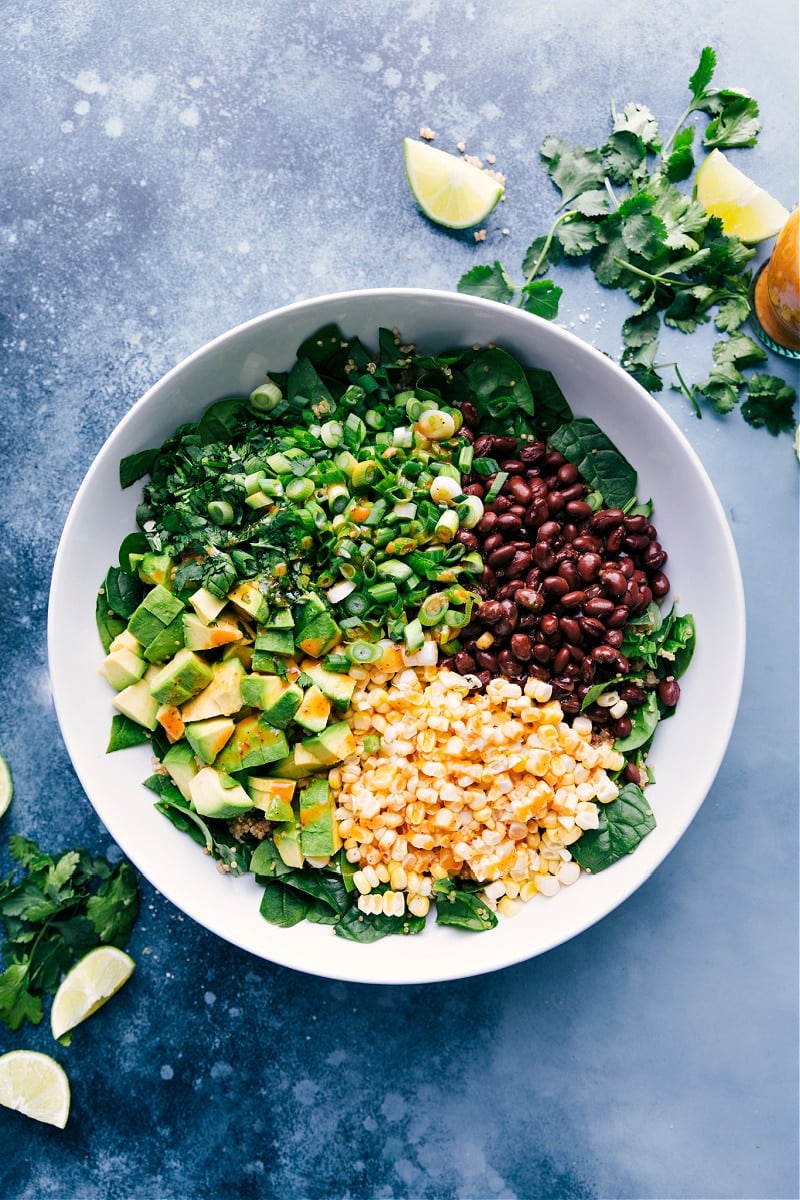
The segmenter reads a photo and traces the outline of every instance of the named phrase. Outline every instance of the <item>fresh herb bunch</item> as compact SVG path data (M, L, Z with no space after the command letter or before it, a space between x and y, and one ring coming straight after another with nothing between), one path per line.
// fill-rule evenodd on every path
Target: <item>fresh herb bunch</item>
M721 221L677 186L693 178L695 126L687 123L698 111L710 118L701 143L707 150L754 146L761 128L757 101L739 89L710 87L717 59L712 47L705 47L689 84L691 100L672 133L664 140L655 117L646 105L630 102L620 111L612 106L612 132L600 147L573 146L552 135L545 139L540 152L545 170L562 196L551 230L533 240L523 259L524 283L515 285L500 262L475 266L460 279L457 290L517 306L549 320L557 317L562 288L545 275L562 261L587 262L601 286L625 290L637 306L623 324L621 365L652 394L663 390L663 369L673 366L678 383L672 385L687 397L699 418L704 404L720 415L738 406L750 426L767 428L773 435L793 430L796 393L780 378L760 373L745 376L744 371L768 359L764 350L740 329L752 312L749 263L756 252L736 237L724 235ZM688 333L712 319L721 336L712 347L713 366L705 381L688 385L676 364L658 363L660 324Z
M62 977L81 957L100 944L110 944L122 948L126 944L138 914L139 896L137 876L125 861L114 867L103 857L92 857L83 849L66 850L55 857L41 851L34 841L12 834L9 851L23 873L19 878L13 873L0 882L0 918L4 935L3 951L6 967L0 975L0 1019L12 1030L19 1029L25 1020L37 1025L43 1018L43 997L55 994Z

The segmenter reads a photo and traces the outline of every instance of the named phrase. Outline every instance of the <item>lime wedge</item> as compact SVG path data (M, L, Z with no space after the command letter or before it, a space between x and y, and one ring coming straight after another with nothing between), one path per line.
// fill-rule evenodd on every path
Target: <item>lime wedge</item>
M124 984L134 970L135 963L125 952L113 946L100 946L83 957L66 975L56 991L51 1010L51 1029L54 1038L58 1039L96 1011Z
M782 204L742 172L718 149L714 149L704 160L698 169L695 181L695 197L709 213L721 219L725 235L739 237L744 243L758 243L777 234L789 217L789 212Z
M503 186L488 172L464 159L431 146L427 143L406 138L404 142L404 166L409 187L422 212L435 223L453 229L465 229L481 223L492 211L503 194Z
M4 814L10 805L13 793L13 785L10 771L6 760L0 754L0 818Z
M60 1064L46 1054L25 1049L21 1049L4 1053L0 1058L0 1104L41 1122L64 1128L68 1119L70 1104L70 1089L67 1076Z

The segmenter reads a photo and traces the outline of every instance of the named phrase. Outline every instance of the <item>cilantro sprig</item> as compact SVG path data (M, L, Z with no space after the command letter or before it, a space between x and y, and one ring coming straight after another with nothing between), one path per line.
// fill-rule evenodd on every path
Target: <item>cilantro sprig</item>
M40 850L36 842L15 834L10 837L10 854L21 870L0 881L0 920L2 924L4 969L0 976L0 1018L11 1030L18 1030L26 1020L36 1025L42 1020L44 996L54 995L64 974L89 951L102 943L125 947L138 914L139 896L137 876L125 861L113 866L104 857L93 857L83 849L69 849L54 857Z
M620 110L612 106L612 129L600 147L573 146L555 136L546 136L539 152L543 167L561 196L550 230L532 241L522 261L523 281L515 283L500 262L476 265L459 279L458 291L517 306L546 319L556 318L563 289L548 275L563 262L588 264L600 286L626 291L636 308L622 325L622 367L653 394L664 389L663 371L672 366L676 380L672 385L686 396L699 418L705 406L723 416L737 407L750 426L764 427L774 435L794 429L795 391L778 377L744 373L766 359L765 351L739 330L751 313L749 263L756 252L736 237L724 235L721 222L678 185L691 181L695 168L695 113L709 118L701 142L705 150L754 146L761 128L757 101L742 90L712 87L717 54L707 45L689 82L690 101L669 137L663 138L656 117L644 103L628 103ZM659 337L663 326L689 333L712 320L719 334L712 351L714 365L705 381L687 384L676 363L659 362Z

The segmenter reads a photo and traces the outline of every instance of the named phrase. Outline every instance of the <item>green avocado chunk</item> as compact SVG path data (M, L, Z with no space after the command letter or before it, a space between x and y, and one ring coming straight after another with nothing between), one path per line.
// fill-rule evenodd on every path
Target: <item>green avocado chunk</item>
M143 646L147 646L168 626L180 615L184 607L181 601L160 584L156 584L144 597L129 619L127 629Z
M213 678L213 671L210 665L189 649L182 648L176 653L174 658L159 671L150 683L150 690L153 697L161 703L175 706L181 704L207 686Z
M310 858L330 856L338 850L341 844L336 825L334 804L331 790L326 779L315 779L300 792L300 829L301 847L305 857Z
M221 770L232 773L269 764L289 755L289 747L284 732L265 721L263 717L252 715L243 718L237 722L232 736L217 758L215 765Z

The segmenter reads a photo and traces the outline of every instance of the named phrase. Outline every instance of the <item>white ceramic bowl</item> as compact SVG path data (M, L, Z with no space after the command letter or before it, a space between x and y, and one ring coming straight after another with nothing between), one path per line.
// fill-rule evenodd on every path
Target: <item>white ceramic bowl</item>
M744 658L744 592L733 542L720 502L697 456L663 409L617 365L570 333L516 309L454 293L401 289L333 294L291 305L256 318L213 340L168 373L133 406L102 447L78 492L65 525L54 567L49 614L49 659L55 705L67 749L89 799L119 847L159 891L190 917L230 942L268 960L325 977L373 983L416 983L457 978L486 972L536 956L575 936L613 910L647 879L687 829L712 784L728 744L740 697ZM425 351L495 341L526 362L552 370L576 415L591 415L639 471L639 498L653 498L658 535L669 552L668 571L681 611L695 614L699 640L675 717L659 726L651 758L657 781L648 791L658 825L633 854L596 876L586 876L551 899L538 898L488 933L472 934L429 924L420 936L387 938L371 946L337 939L330 927L307 923L286 930L269 925L259 916L260 889L253 878L221 875L200 849L153 808L153 795L141 784L152 768L148 747L105 754L112 713L110 686L97 671L102 655L94 618L96 591L126 534L132 530L139 488L119 489L118 464L123 456L155 445L221 395L250 391L268 370L287 370L302 339L331 321L374 346L378 327L395 327Z

